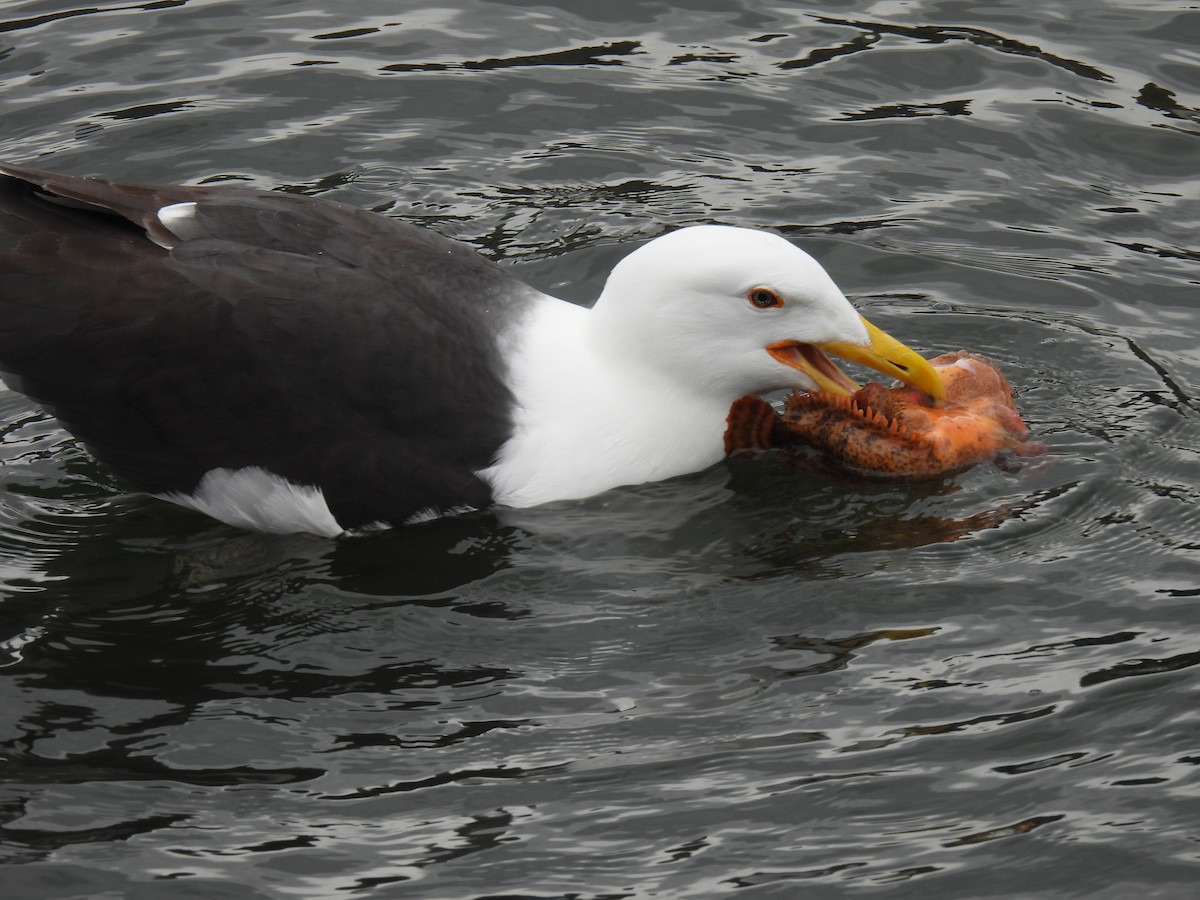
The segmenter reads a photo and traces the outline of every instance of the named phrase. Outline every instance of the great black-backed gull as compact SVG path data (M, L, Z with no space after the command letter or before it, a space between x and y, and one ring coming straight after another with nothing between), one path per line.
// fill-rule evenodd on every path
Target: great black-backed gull
M396 525L489 505L531 506L700 470L721 460L726 417L734 399L786 387L851 392L855 386L826 354L861 363L939 397L942 383L924 358L863 320L817 262L783 237L763 231L711 225L682 228L646 243L617 264L591 310L543 294L458 242L388 217L317 198L231 187L150 186L70 176L0 165L0 372L9 386L36 400L130 485L237 526L264 531L333 535L377 525Z

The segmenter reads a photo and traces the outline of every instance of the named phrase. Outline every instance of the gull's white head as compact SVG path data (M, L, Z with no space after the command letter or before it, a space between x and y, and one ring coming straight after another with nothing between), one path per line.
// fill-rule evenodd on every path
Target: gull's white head
M646 365L687 384L687 389L733 400L743 395L790 387L849 394L857 387L828 357L829 353L874 368L941 399L945 394L936 371L918 354L862 319L822 267L806 253L776 234L727 226L693 226L662 236L637 249L614 267L593 312L596 339L606 352L625 356L629 364Z

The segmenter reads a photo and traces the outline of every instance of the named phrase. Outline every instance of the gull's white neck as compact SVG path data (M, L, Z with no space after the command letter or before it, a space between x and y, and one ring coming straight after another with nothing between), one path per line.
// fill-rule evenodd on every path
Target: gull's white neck
M722 459L725 421L732 398L680 381L629 349L618 332L608 327L599 309L589 310L549 297L541 297L508 340L509 376L516 399L514 436L503 446L495 464L480 474L492 484L498 503L522 508L555 500L583 498L620 485L659 480L706 468Z

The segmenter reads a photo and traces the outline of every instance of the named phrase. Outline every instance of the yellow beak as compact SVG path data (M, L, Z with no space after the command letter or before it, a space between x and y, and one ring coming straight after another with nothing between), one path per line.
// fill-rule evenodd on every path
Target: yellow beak
M830 354L850 362L858 363L895 378L925 393L939 403L945 401L945 388L937 371L921 356L863 318L870 342L864 345L838 341L819 344L806 344L795 341L783 341L771 345L766 349L778 361L804 372L817 384L819 390L841 395L853 394L859 386L844 374L826 354Z

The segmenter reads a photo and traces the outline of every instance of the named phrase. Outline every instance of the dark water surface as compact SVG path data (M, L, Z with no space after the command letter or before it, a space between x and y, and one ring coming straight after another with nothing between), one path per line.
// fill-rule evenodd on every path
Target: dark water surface
M1200 4L1194 2L715 2L454 3L173 0L83 5L23 0L0 4L0 156L70 172L185 182L230 180L322 194L429 225L473 244L540 287L586 301L630 245L686 222L778 227L813 253L878 324L926 352L972 347L1002 364L1049 456L1012 472L987 466L934 484L898 485L799 476L765 459L532 511L498 511L353 540L267 539L237 532L124 490L21 395L0 392L0 666L0 890L5 898L307 897L540 898L664 897L1195 898L1200 870L1200 311Z

